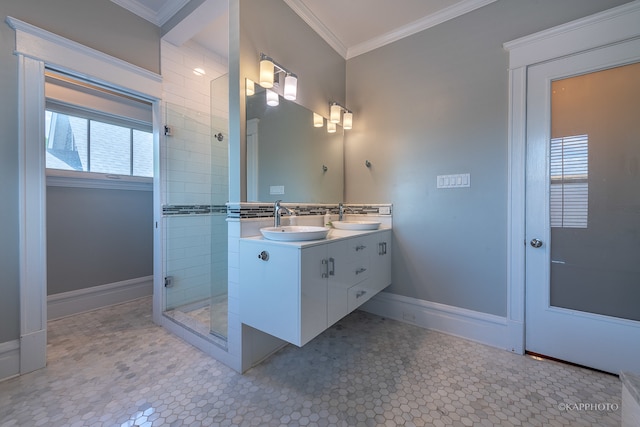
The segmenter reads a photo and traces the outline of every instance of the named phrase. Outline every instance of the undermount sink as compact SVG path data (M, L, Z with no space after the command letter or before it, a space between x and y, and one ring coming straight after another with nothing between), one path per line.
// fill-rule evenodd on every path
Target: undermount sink
M261 234L266 238L271 240L286 241L301 241L325 239L330 229L326 227L312 226L280 226L276 227L266 227L260 229Z
M379 228L380 222L372 221L357 221L332 221L331 225L337 229L352 230L374 230Z

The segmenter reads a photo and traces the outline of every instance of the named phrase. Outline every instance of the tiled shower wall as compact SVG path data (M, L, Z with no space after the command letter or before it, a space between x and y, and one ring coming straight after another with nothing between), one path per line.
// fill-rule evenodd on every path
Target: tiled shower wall
M218 294L226 294L227 260L227 233L225 204L228 198L228 78L226 62L192 41L177 47L163 40L162 45L163 104L162 115L163 125L169 126L171 135L163 137L161 154L163 222L164 230L164 266L166 274L173 277L173 285L166 294L166 306L170 308L199 301ZM205 69L205 75L195 75L194 68Z

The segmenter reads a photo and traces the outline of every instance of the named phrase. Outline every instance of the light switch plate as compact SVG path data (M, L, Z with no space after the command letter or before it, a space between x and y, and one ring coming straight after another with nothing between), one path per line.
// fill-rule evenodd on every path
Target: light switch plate
M284 191L284 186L282 185L278 186L270 186L270 195L281 195L285 194Z
M470 173L464 174L440 175L437 176L437 188L459 188L470 187Z

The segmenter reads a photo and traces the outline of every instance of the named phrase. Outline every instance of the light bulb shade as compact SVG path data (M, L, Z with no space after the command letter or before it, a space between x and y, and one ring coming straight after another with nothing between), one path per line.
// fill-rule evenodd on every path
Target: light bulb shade
M246 79L246 96L251 96L255 94L255 83L250 79Z
M321 115L314 112L313 114L313 118L314 122L313 122L314 127L322 127L324 124L324 119Z
M335 133L336 131L336 124L332 122L328 121L327 124L327 132L330 133Z
M278 106L279 104L279 98L278 94L274 91L270 89L266 89L266 99L267 105L272 106Z
M340 105L334 104L330 106L330 122L335 123L339 123L340 121L341 108Z
M274 84L274 66L273 62L268 59L262 59L260 62L260 85L265 88L272 88Z
M284 91L284 98L288 100L296 100L297 94L297 77L291 74L287 74L285 78Z
M345 112L343 116L343 128L346 130L352 129L353 114L350 112Z

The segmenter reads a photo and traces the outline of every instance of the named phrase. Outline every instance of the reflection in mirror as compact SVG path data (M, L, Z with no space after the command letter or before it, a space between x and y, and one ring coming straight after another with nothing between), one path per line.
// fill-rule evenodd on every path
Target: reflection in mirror
M279 199L289 202L314 203L337 203L343 201L343 128L338 125L336 133L328 133L326 127L313 127L313 112L293 102L280 97L278 106L267 106L266 101L265 89L256 84L254 95L246 96L247 140L247 202L272 202Z

